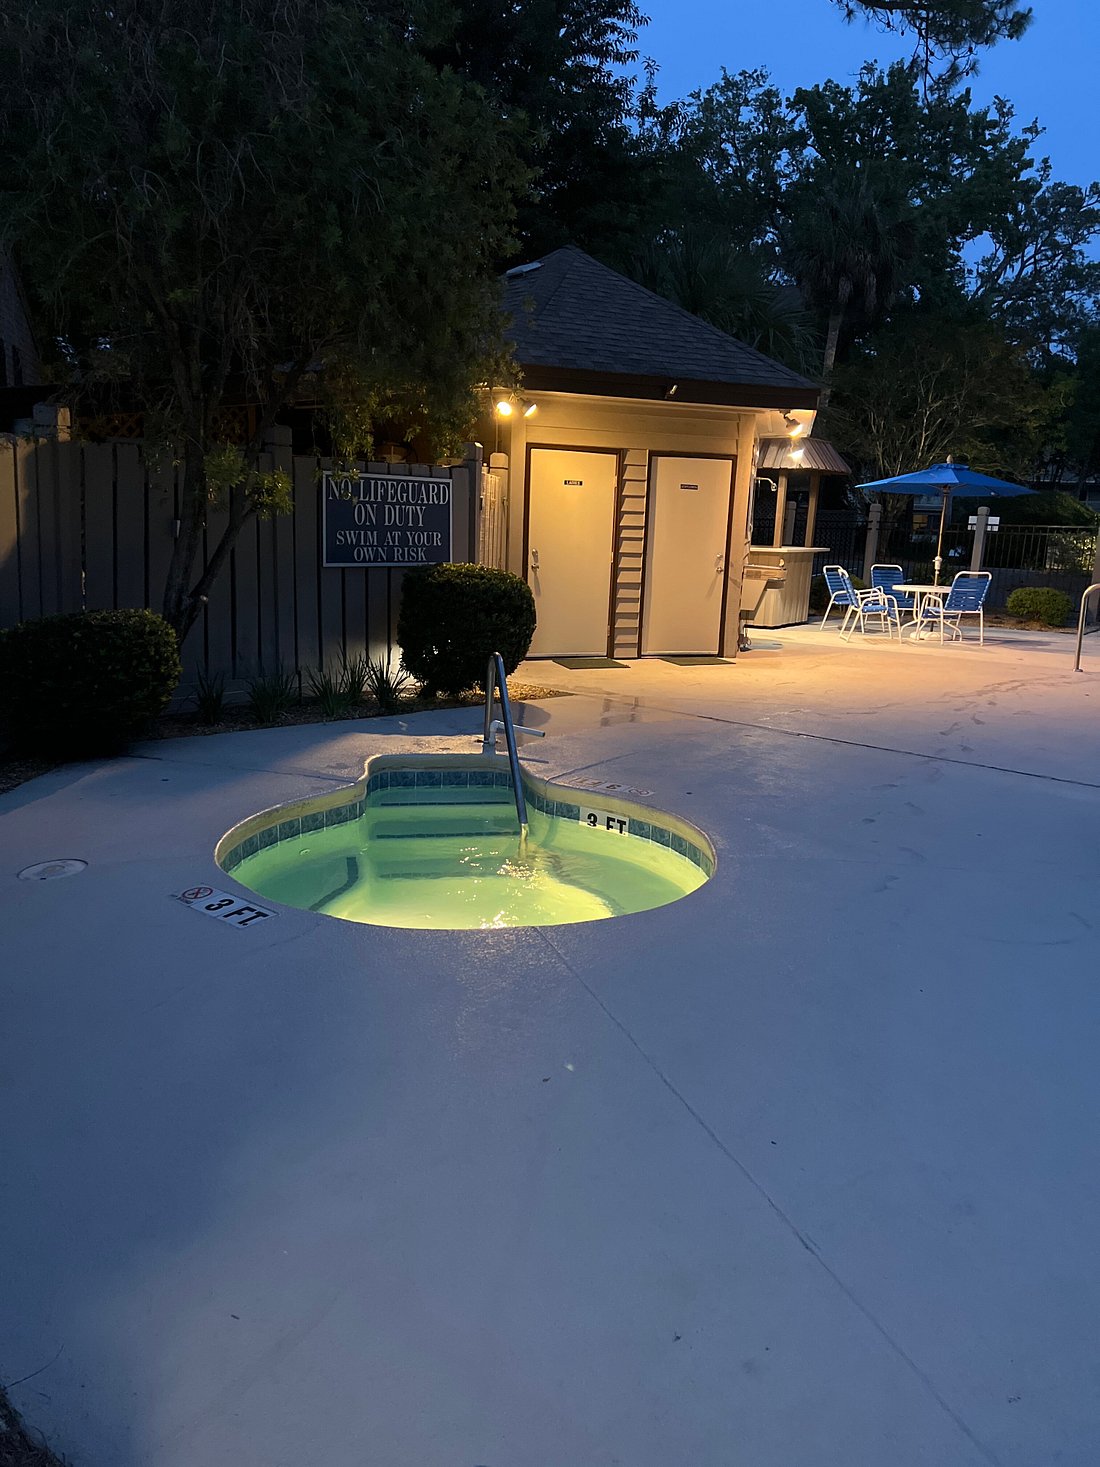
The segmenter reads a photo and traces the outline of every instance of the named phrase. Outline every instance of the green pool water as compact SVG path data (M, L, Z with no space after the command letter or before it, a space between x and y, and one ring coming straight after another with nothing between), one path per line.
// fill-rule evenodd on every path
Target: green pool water
M483 929L593 921L658 907L690 894L707 878L691 860L650 840L598 830L532 810L527 848L520 852L516 815L509 791L415 791L382 801L357 820L279 842L238 862L232 877L262 896L284 904L358 922L406 928Z

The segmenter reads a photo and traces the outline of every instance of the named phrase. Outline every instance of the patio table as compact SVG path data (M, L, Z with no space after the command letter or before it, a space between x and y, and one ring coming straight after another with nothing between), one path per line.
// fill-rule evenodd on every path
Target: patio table
M945 598L950 594L951 586L920 583L898 583L894 590L913 595L913 620L904 624L913 628L909 634L911 640L918 640L930 634L920 629L923 610L929 599L937 597Z

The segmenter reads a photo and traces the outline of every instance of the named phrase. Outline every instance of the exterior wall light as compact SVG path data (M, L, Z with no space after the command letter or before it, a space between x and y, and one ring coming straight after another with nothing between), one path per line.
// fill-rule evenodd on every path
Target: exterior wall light
M523 408L523 417L528 419L534 416L538 411L538 405L534 402L530 402Z
M805 430L805 425L786 411L783 415L783 419L787 433L793 439L799 437Z
M501 398L495 403L494 410L497 416L507 418L513 415L514 411L514 407L512 401L507 398Z
M674 382L667 386L664 396L666 400L674 399L678 391L678 383Z

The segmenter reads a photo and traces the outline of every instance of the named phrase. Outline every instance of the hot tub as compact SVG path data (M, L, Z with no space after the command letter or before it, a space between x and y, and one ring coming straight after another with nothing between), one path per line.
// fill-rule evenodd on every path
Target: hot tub
M360 781L345 790L260 812L228 831L216 847L216 860L236 881L269 900L355 922L406 928L472 929L551 925L599 920L659 907L688 896L713 875L716 855L707 837L689 822L610 796L578 791L523 774L530 824L529 838L522 848L507 759L490 755L375 756Z

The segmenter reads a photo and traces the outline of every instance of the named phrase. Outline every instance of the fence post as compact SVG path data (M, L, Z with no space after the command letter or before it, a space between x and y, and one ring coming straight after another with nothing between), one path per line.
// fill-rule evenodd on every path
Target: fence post
M990 510L988 506L983 505L978 508L976 515L976 524L970 566L971 571L980 571L982 567Z
M489 473L497 478L500 484L500 493L493 508L494 524L492 528L493 537L497 542L495 559L491 558L483 563L496 565L499 569L506 569L508 564L508 550L510 486L510 462L508 454L494 451L489 457ZM481 535L486 535L484 523L479 527ZM492 547L487 543L485 548L492 554ZM482 512L484 517L485 507L483 503ZM479 539L479 561L481 556Z
M469 498L468 511L468 544L467 561L473 563L477 561L480 536L480 523L481 501L483 486L483 448L480 443L472 442L464 446L463 465L467 472Z
M810 485L804 545L811 548L814 542L821 476L820 472L815 471L810 474Z
M786 519L788 480L787 472L779 471L778 476L778 483L776 493L775 518L773 529L773 548L781 547L784 542L784 533L786 525Z
M871 577L871 567L877 562L879 541L884 508L878 503L872 503L869 507L863 569L863 580L869 584Z

